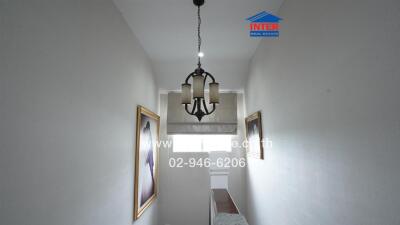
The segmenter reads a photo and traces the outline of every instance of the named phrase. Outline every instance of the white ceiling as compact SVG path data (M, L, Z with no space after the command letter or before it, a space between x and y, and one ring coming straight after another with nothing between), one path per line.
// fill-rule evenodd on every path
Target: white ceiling
M196 8L191 0L113 0L119 9L148 54L155 70L157 82L160 89L173 90L179 89L180 85L189 73L195 69L196 65L197 38L196 34L197 24ZM284 0L205 0L205 4L201 7L202 25L201 31L203 40L202 47L205 56L202 60L204 69L213 74L222 85L222 89L233 90L242 89L244 86L248 63L259 43L259 39L249 37L248 24L245 19L263 10L276 13Z

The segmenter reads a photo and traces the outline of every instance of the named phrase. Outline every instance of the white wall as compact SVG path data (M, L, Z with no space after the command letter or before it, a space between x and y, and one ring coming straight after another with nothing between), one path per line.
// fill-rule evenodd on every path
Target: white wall
M281 37L276 40L263 40L252 61L246 92L247 113L262 110L264 137L272 140L272 148L266 149L264 161L249 159L247 194L248 201L247 218L252 225L282 224L367 225L391 225L400 224L400 175L400 100L400 66L400 2L396 0L354 0L286 0L279 14L284 19L281 25Z
M160 152L159 205L159 217L160 225L207 225L209 221L209 204L210 180L208 168L203 167L187 168L173 168L169 166L169 158L183 158L184 162L188 162L189 158L204 158L208 157L208 153L174 153L171 148L162 145ZM168 94L160 94L160 114L161 118L160 131L160 137L162 141L172 141L171 137L167 135L166 127L167 123L167 114Z
M157 111L157 95L152 71L146 55L111 0L40 0L32 1L10 0L0 0L0 196L0 224L9 225L101 225L125 225L132 224L133 189L133 152L135 140L135 120L137 103ZM157 225L157 202L134 224Z
M228 188L230 193L241 214L246 215L246 171L246 167L242 167L238 166L238 167L229 167ZM242 158L246 159L246 149L241 145L245 139L245 127L244 118L245 112L244 97L243 93L237 93L237 108L238 130L237 134L233 138L233 143L237 143L241 146L233 146L232 151L229 155L231 159L235 158L240 160Z

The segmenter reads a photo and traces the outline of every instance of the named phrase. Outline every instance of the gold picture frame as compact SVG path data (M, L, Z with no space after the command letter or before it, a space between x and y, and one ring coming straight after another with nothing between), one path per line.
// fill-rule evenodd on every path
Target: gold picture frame
M134 220L137 220L144 212L155 200L157 196L158 174L158 166L159 151L158 146L159 136L160 118L157 114L142 106L137 106L136 141L135 153L134 190Z
M262 126L261 113L262 112L258 111L254 113L245 118L246 133L247 147L247 155L258 159L264 159L263 137Z

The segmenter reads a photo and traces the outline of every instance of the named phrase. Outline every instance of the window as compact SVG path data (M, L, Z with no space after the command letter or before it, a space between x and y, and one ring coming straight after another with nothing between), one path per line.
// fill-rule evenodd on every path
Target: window
M232 135L173 135L173 152L205 152L220 151L224 151L231 152L231 145Z

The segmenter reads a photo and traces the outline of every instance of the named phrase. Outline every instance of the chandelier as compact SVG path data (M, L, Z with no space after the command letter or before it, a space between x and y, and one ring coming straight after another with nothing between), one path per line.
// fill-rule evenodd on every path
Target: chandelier
M201 66L201 59L204 55L201 51L201 44L200 27L201 23L200 10L200 6L204 5L204 0L193 0L193 2L197 8L197 14L198 20L197 33L198 41L197 45L198 51L198 60L197 67L193 72L188 75L185 81L181 87L182 92L181 95L181 102L185 107L185 109L188 114L196 116L199 122L206 115L212 114L215 110L216 106L219 102L219 83L215 82L215 78L209 73L204 70ZM207 83L208 81L209 88L209 102L212 106L212 109L208 109L207 107L204 90ZM193 98L192 95L192 85L193 83ZM192 79L192 84L190 82Z

